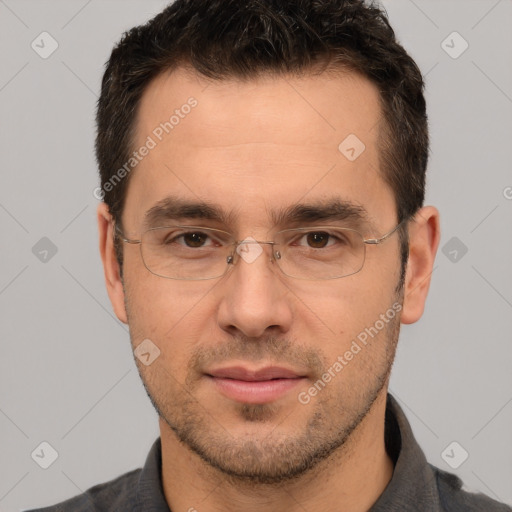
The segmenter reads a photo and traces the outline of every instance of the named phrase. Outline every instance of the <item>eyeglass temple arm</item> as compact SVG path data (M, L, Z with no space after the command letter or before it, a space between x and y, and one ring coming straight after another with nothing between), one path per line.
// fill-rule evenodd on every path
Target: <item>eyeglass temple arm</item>
M114 234L114 236L118 236L123 242L131 244L140 244L142 240L135 240L126 238L115 222L113 222Z
M403 219L400 223L395 226L392 230L381 237L379 238L370 239L366 239L365 238L364 243L369 244L379 244L381 243L390 237L394 232L398 230L398 228L408 219Z

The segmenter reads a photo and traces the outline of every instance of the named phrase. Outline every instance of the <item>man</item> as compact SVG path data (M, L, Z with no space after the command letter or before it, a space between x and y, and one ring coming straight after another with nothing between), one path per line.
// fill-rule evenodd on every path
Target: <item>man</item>
M100 247L108 292L117 317L129 325L134 358L148 394L159 415L160 434L142 470L133 471L47 510L198 511L460 511L503 511L512 509L485 496L462 492L460 479L428 464L400 407L387 390L401 324L415 323L422 315L440 235L438 210L423 205L428 136L422 76L414 62L396 41L383 11L358 0L290 1L178 0L148 23L127 33L112 53L104 76L98 108L97 156L101 175L99 218Z

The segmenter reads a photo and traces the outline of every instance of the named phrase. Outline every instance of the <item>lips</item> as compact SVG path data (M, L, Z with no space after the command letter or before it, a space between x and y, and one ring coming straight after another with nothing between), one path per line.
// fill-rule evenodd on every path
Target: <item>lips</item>
M269 366L259 369L251 369L241 366L232 366L209 371L206 375L207 379L214 385L216 390L229 399L242 403L262 404L274 401L288 394L305 380L305 375L290 369L276 366Z
M207 373L210 376L220 378L224 378L250 382L261 381L267 381L277 379L295 379L304 377L305 375L300 374L292 370L281 367L273 366L266 367L258 370L253 370L239 366L234 366L213 370Z

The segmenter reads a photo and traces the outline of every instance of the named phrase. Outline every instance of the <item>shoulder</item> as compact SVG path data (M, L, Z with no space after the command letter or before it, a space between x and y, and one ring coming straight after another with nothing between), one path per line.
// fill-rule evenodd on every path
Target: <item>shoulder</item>
M442 510L448 512L480 512L485 510L487 512L512 512L512 507L494 500L484 494L478 493L472 493L462 489L462 480L454 474L442 470L434 466L431 466L436 476L437 486Z
M128 512L131 509L127 507L135 502L137 484L141 470L140 468L124 474L112 480L93 486L83 493L60 503L48 507L28 510L25 512L95 512L98 510L108 510L113 512L118 511Z

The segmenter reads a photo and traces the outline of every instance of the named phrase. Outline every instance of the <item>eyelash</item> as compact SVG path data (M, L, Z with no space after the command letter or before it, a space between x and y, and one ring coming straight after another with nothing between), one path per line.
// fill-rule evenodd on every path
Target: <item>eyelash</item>
M324 235L328 237L328 242L332 241L336 241L344 243L347 241L333 233L325 230L321 230L315 231L313 227L311 231L306 231L296 234L296 237L289 242L295 242L303 240L304 238L314 234L319 234ZM188 231L179 234L170 238L166 236L163 242L165 245L169 244L174 243L181 238L185 243L185 237L188 235L205 235L207 239L211 240L212 242L216 242L222 244L222 242L213 238L205 232L197 231ZM211 245L206 246L202 245L199 247L210 247ZM334 244L328 244L327 247L328 247ZM186 243L178 245L182 245L186 246Z

